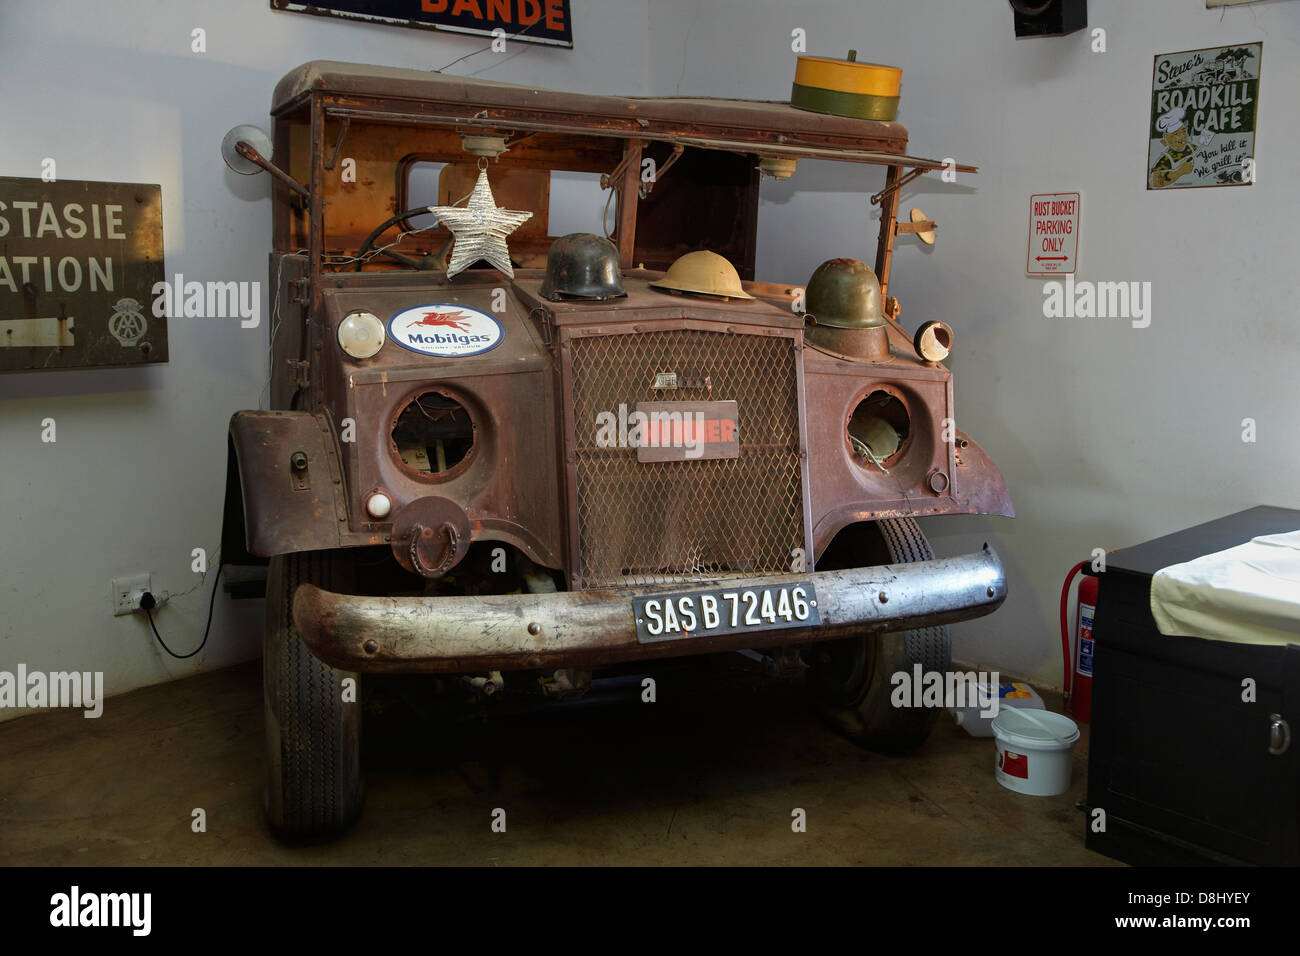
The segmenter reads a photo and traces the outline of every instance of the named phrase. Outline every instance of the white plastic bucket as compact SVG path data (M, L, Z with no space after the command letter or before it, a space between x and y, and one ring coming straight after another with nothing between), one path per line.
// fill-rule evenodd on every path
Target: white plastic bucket
M1016 708L1002 708L992 723L997 752L995 773L997 781L1008 789L1024 794L1050 796L1062 793L1069 788L1072 776L1073 748L1080 735L1077 725L1068 717L1047 711L1032 711Z

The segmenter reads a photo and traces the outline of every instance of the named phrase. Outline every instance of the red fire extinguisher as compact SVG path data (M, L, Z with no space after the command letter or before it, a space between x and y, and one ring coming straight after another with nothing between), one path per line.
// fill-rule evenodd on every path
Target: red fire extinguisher
M1067 712L1079 722L1090 723L1094 652L1093 621L1097 602L1098 586L1097 578L1087 571L1082 578L1078 590L1074 627L1075 645L1072 654L1067 626L1067 610L1071 584L1075 576L1090 564L1085 561L1076 565L1067 576L1062 589L1060 605L1061 632L1065 673L1064 689Z

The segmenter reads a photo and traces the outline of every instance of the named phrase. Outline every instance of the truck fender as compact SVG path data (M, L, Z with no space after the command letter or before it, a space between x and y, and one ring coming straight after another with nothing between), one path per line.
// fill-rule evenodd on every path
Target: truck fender
M1003 475L998 467L978 444L961 430L957 429L958 445L956 449L957 465L956 488L958 500L965 504L969 513L1015 517L1015 511Z
M288 553L338 548L347 525L347 507L336 440L325 416L299 411L239 411L232 416L229 428L226 501L223 525L223 561L238 564L240 556L262 558Z

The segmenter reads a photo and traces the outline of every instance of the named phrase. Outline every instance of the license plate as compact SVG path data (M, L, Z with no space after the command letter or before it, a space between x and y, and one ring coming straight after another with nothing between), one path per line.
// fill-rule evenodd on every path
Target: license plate
M638 642L647 643L821 624L815 587L807 581L798 583L747 588L720 588L634 598L633 607Z

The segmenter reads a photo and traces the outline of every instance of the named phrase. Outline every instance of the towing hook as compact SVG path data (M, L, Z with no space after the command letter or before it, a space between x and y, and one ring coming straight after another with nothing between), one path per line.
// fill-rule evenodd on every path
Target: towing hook
M460 544L460 538L456 528L451 522L444 522L438 530L417 523L413 525L410 537L409 554L412 565L423 576L429 578L442 577L454 564ZM430 556L437 554L436 543L440 538L442 543L441 556L433 561L428 560Z

